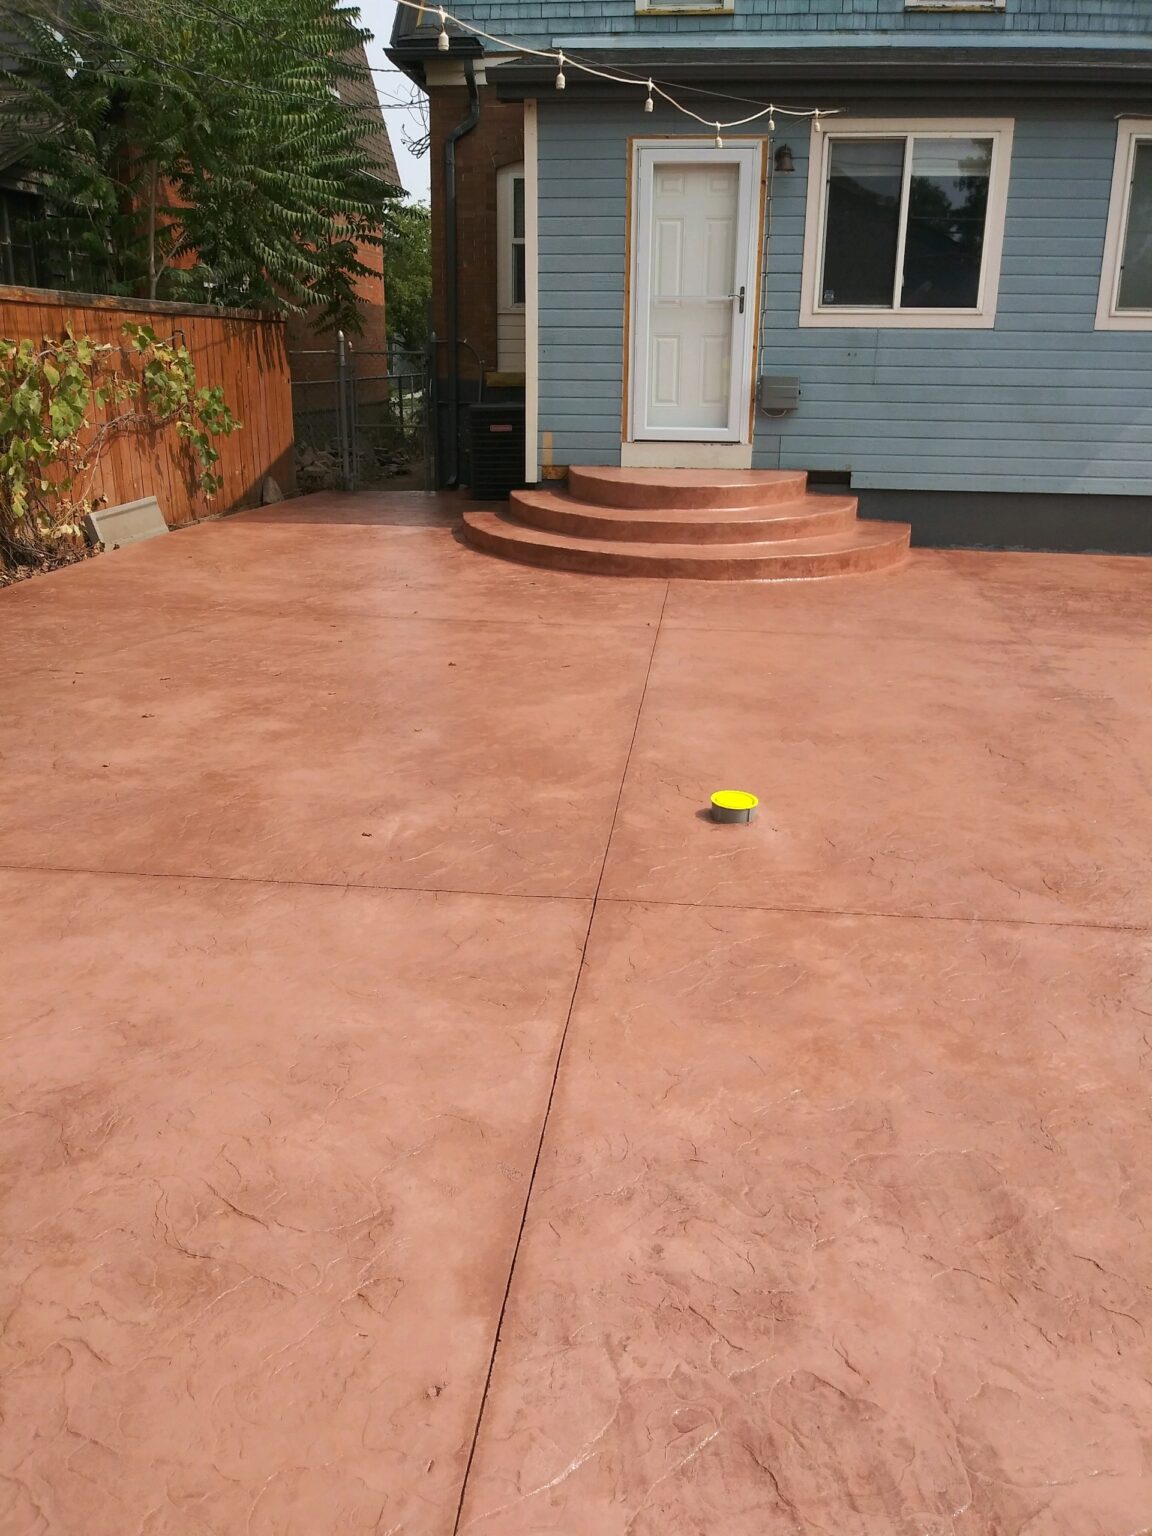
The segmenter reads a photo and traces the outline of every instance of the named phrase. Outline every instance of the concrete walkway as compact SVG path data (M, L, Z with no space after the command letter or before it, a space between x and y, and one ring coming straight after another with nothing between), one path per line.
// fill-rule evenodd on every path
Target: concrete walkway
M0 1528L2 1536L920 1536L1132 1536L1152 1525L1152 1003L1147 986L1152 915L1152 561L926 552L896 575L738 588L549 575L467 552L433 497L319 497L201 527L0 592L0 1010L3 1014ZM755 789L764 811L754 828L713 827L699 812L716 787Z

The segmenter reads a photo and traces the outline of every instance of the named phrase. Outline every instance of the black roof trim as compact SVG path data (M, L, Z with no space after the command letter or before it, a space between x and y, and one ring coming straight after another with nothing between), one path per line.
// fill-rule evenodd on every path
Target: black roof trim
M580 50L578 56L595 66L645 77L655 74L667 82L731 86L804 81L851 82L856 85L914 85L952 81L973 83L1059 82L1099 85L1152 84L1152 51L1122 55L1116 49L965 48L961 43L947 51L887 45L838 51L832 46L733 54L732 50L700 49L680 59L670 50L656 60L651 50ZM552 87L555 65L524 59L502 64L488 74L500 95L513 99L537 94L540 87ZM577 70L569 71L569 87L614 91L622 89L601 81L584 82Z

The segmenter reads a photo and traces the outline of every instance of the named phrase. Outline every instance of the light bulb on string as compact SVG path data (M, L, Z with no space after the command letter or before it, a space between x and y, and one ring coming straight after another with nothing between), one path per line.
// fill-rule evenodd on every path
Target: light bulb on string
M438 50L447 53L452 49L449 22L460 33L483 44L490 43L502 52L509 51L544 60L555 61L558 67L554 82L557 90L566 90L565 59L563 52L532 48L487 31L450 13L443 4L428 4L426 0L396 0L397 5L416 13L419 25L423 25L426 14L430 11L439 17ZM707 127L707 121L665 89L656 87L654 81L574 61L572 66L580 73L622 85L647 86L643 110L651 114L655 108L654 96L659 93L670 110ZM780 109L786 116L811 118L813 133L819 133L824 129L823 116L836 114L837 109L815 109L808 110ZM775 128L775 106L769 104L748 118L743 118L730 126L767 118L771 118L770 131ZM715 146L720 149L724 148L723 123L715 122ZM734 97L730 99L744 101L748 99Z

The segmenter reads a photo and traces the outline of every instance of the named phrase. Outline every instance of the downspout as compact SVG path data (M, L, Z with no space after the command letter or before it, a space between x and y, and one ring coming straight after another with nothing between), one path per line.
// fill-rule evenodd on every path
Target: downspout
M459 335L459 276L457 259L458 243L456 180L456 144L477 126L480 116L480 100L472 59L464 59L464 70L468 93L468 111L459 124L446 135L444 146L445 213L445 302L447 365L447 446L445 484L454 487L458 485L460 476L459 427L460 408Z

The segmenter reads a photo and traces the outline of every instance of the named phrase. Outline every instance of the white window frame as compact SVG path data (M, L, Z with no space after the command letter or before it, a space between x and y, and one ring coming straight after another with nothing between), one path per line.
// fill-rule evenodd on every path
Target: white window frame
M1006 9L1006 0L904 0L904 11L927 11L946 12L950 11L969 12L996 11Z
M1152 310L1118 309L1117 302L1122 270L1122 261L1130 210L1130 192L1137 144L1144 141L1152 142L1152 119L1122 119L1118 121L1117 140L1095 329L1117 331L1152 331Z
M525 246L525 286L527 289L527 186L524 163L516 163L499 168L497 175L497 301L500 312L505 314L524 313L525 301L516 301L514 297L514 247ZM525 236L514 236L514 182L519 179L525 182Z
M734 12L734 0L635 0L635 7L637 14L683 15L688 14L722 14Z
M842 126L813 125L811 132L800 315L800 326L849 329L991 329L995 324L1010 173L1014 121L1010 119L845 119ZM823 305L819 301L824 260L828 158L830 142L843 138L890 138L894 137L994 139L980 288L976 309L937 309ZM905 152L903 202L906 206L911 174L912 154ZM897 277L902 270L906 220L901 225L896 263Z

